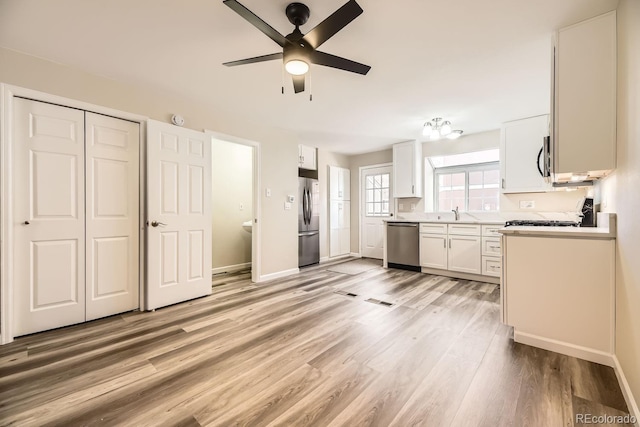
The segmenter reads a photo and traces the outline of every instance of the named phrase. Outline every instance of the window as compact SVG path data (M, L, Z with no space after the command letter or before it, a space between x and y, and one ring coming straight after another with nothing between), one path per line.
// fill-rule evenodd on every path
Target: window
M384 173L382 174L366 175L365 196L366 216L374 217L375 216L389 216L389 191L390 173Z
M428 159L428 165L433 172L434 199L433 203L435 210L443 212L457 208L461 211L498 211L500 190L499 191L500 174L498 158L499 150L488 150L482 152L468 153L446 156L432 157Z

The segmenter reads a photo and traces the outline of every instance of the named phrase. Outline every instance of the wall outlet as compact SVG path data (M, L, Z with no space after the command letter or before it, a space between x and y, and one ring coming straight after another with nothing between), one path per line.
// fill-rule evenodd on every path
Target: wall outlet
M239 210L242 211L244 210L244 204L240 203L239 206Z
M415 211L416 205L415 203L411 203L410 206L411 211Z
M291 210L292 208L292 203L286 202L284 204L284 210Z
M266 188L265 191L265 197L271 197L271 190L270 188Z
M535 208L535 201L530 200L524 201L526 200L521 200L520 202L519 200L519 205L520 209L531 209Z
M402 210L400 211L404 210L404 205L403 203L399 203L398 206L399 210Z

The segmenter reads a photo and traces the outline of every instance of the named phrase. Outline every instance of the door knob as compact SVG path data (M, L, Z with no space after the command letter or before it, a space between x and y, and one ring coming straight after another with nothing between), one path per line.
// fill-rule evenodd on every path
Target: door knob
M161 226L163 227L167 225L167 224L160 222L156 221L152 221L151 224L152 227L156 227Z
M28 221L24 221L23 225L24 223L24 225L28 225L31 223Z

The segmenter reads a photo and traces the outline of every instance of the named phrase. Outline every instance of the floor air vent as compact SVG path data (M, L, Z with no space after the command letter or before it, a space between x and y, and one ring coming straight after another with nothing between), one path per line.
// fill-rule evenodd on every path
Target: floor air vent
M385 301L379 300L374 298L370 298L364 301L366 301L372 303L389 307L393 306L393 303L392 303Z
M333 293L335 293L346 296L353 297L357 297L358 295L354 293L343 291L341 290L337 290Z

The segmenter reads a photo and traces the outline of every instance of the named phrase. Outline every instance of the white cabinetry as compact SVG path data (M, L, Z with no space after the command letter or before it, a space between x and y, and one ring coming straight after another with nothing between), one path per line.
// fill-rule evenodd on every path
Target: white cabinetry
M500 277L501 269L501 241L500 234L496 231L503 227L501 225L482 225L482 263L481 267L482 271L482 275L497 277Z
M504 123L501 130L500 160L501 174L501 187L503 193L544 192L552 189L543 177L544 163L544 138L549 135L549 115L543 115Z
M554 182L568 181L573 173L579 174L589 172L590 178L597 178L605 175L616 166L616 11L608 13L559 30L555 40L554 53L554 68L552 88L552 169Z
M516 341L604 364L611 365L611 355L614 351L615 287L615 240L599 240L595 239L505 235L503 239L504 265L502 289L504 323L514 327L514 337Z
M298 157L299 165L298 163L299 168L306 169L315 170L317 169L316 154L316 148L303 145L300 144L299 147L299 159Z
M448 270L476 274L481 274L481 241L480 237L481 231L481 226L473 224L448 224Z
M350 201L341 201L335 200L330 202L330 251L329 256L332 257L350 254Z
M422 267L432 268L474 274L481 274L481 225L469 224L445 224L423 223L420 227L420 259Z
M345 168L329 166L329 186L330 184L329 196L330 200L350 200L350 170Z
M411 141L393 145L393 195L397 198L401 198L422 197L422 144L418 141Z
M330 231L329 256L332 257L350 254L350 170L345 168L329 166L329 208L330 212L329 223Z

